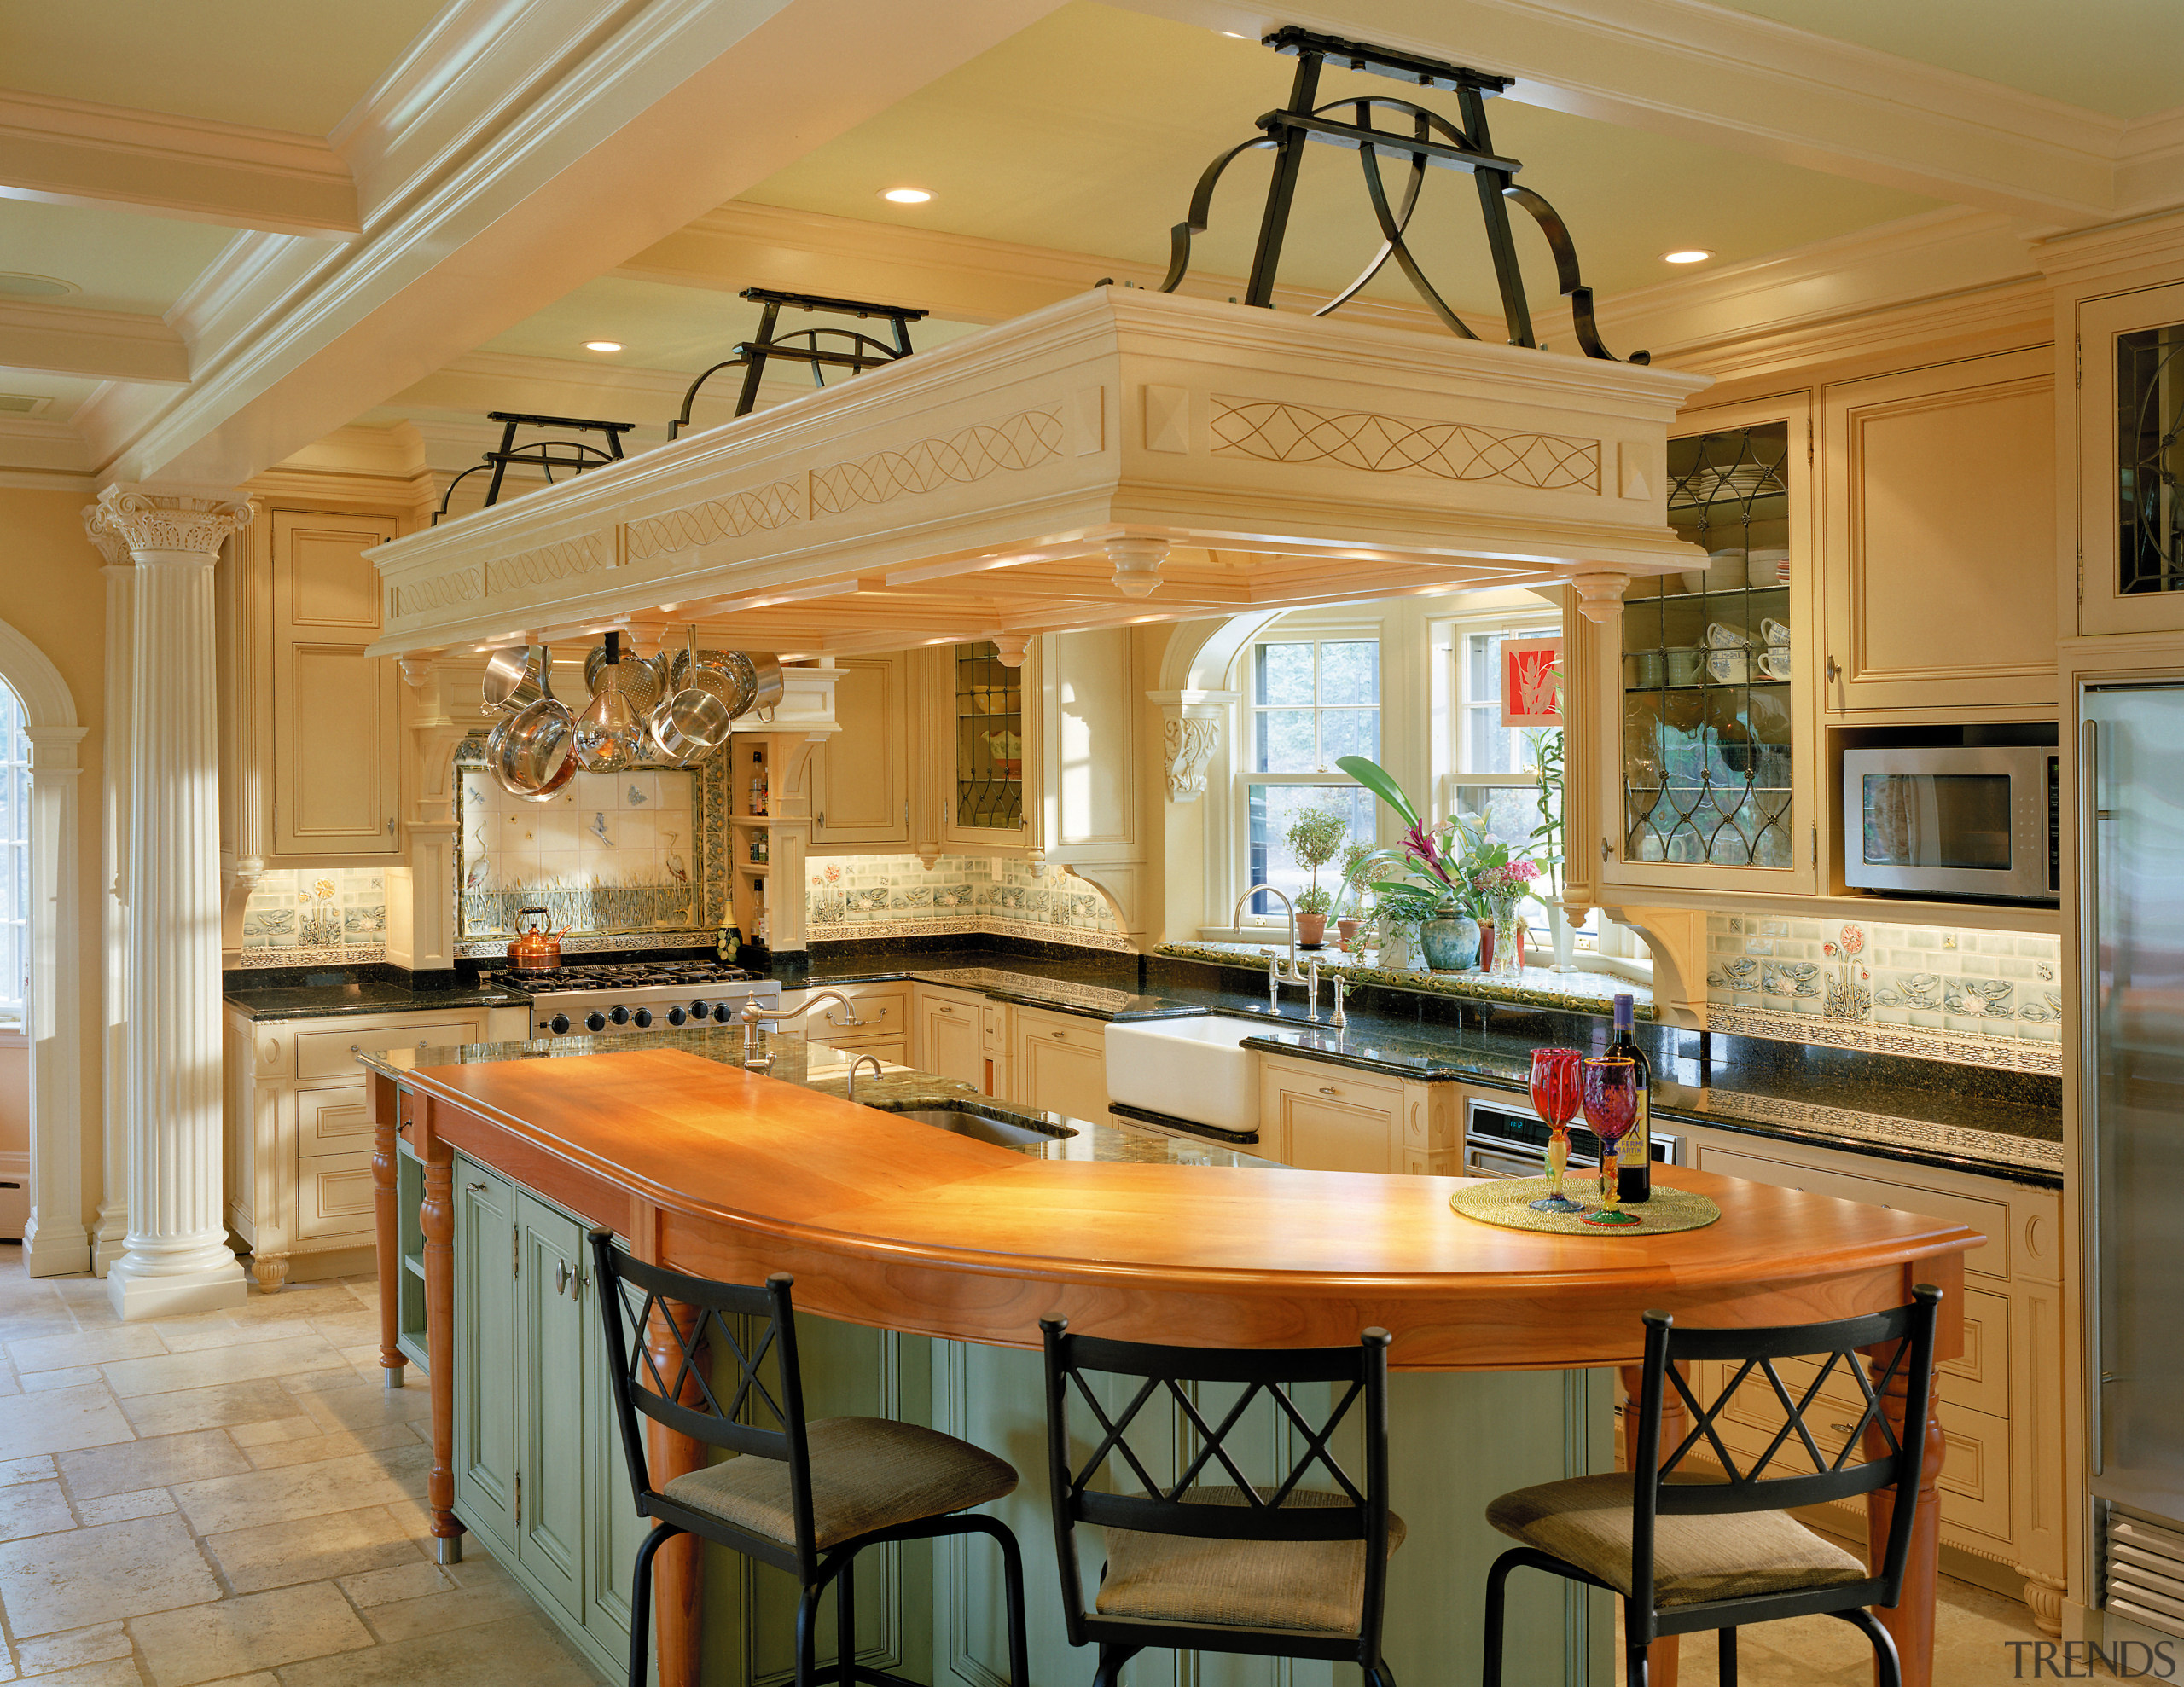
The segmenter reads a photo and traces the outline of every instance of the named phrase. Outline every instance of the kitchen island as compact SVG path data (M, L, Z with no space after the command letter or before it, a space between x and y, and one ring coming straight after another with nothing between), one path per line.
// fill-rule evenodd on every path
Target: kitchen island
M1348 1343L1372 1324L1394 1332L1391 1364L1404 1378L1394 1438L1414 1539L1391 1573L1390 1657L1400 1678L1469 1678L1479 1588L1490 1545L1478 1510L1502 1488L1602 1466L1606 1390L1587 1381L1639 1358L1641 1312L1658 1307L1711 1323L1774 1324L1851 1314L1901 1302L1920 1280L1944 1289L1942 1354L1960 1350L1963 1254L1983 1238L1961 1225L1677 1168L1670 1180L1714 1195L1725 1215L1710 1229L1658 1238L1573 1237L1492 1230L1450 1214L1451 1179L1293 1171L1161 1139L1129 1152L1130 1133L1104 1126L1023 1152L960 1137L827 1093L826 1058L794 1037L771 1038L776 1076L743 1071L731 1033L539 1047L392 1052L370 1057L381 1217L383 1362L400 1378L398 1136L421 1165L421 1267L433 1400L433 1530L456 1541L456 1159L490 1170L581 1222L609 1225L642 1257L707 1276L745 1281L793 1272L800 1310L820 1319L951 1344L950 1366L933 1361L934 1417L1009 1458L1038 1486L1037 1319L1048 1315L1118 1338L1234 1346ZM695 1681L703 1597L693 1554L664 1553L659 1655L663 1684ZM1934 1534L1923 1518L1918 1564L1896 1626L1911 1682L1928 1679ZM1539 1628L1580 1682L1608 1638L1580 1602ZM934 1643L934 1678L985 1679L984 1660L967 1655L960 1598ZM1019 1489L1008 1514L1029 1549L1042 1535L1040 1496ZM903 1105L938 1081L897 1074L866 1099ZM666 1439L655 1453L656 1477L697 1466L703 1450ZM1033 1623L1055 1627L1054 1582L1033 1572Z

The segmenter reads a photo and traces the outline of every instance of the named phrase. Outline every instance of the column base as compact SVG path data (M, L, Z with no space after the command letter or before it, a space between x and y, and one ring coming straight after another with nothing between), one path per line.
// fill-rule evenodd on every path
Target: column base
M106 1278L111 1303L124 1322L229 1308L243 1304L248 1295L248 1278L240 1261L231 1256L225 1261L180 1271L150 1269L124 1259L113 1262Z
M49 1225L40 1225L34 1215L22 1233L21 1248L26 1274L33 1278L80 1274L90 1268L92 1256L88 1234L79 1226L65 1231Z

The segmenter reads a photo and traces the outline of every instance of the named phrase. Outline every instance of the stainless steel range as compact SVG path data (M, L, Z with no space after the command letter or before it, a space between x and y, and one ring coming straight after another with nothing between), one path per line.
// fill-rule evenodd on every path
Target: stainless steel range
M778 1006L781 992L778 982L723 962L624 962L542 971L507 970L484 975L491 983L531 995L531 1035L537 1036L691 1027L735 1023L746 999L755 996L764 1005Z

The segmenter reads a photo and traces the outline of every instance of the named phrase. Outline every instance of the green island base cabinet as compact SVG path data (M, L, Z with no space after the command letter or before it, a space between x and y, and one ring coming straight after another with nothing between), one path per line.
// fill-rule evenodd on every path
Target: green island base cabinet
M635 1513L613 1408L583 1221L461 1153L455 1157L455 1511L468 1530L595 1666L618 1682L627 1670L630 1570L645 1526ZM1385 1654L1403 1687L1473 1682L1480 1654L1484 1571L1505 1543L1483 1521L1487 1502L1511 1487L1613 1468L1613 1372L1574 1370L1511 1373L1397 1373L1391 1380L1392 1491L1409 1533L1390 1566ZM1089 1687L1095 1656L1066 1644L1048 1504L1040 1354L905 1335L800 1315L798 1325L810 1416L887 1416L934 1427L996 1452L1023 1475L1016 1493L988 1509L1009 1524L1023 1548L1035 1687ZM857 1577L860 1661L938 1687L1001 1687L1008 1680L997 1554L986 1541L892 1545ZM706 1547L703 1678L709 1687L782 1687L793 1676L794 1591L791 1578L729 1551ZM1510 1644L1528 1683L1603 1687L1612 1679L1612 1601L1543 1576L1512 1582ZM1147 1651L1128 1666L1128 1687L1332 1687L1349 1665ZM398 1168L402 1254L401 1346L413 1364L424 1365L421 1164L404 1142ZM820 1661L831 1661L835 1630L831 1603L821 1610ZM1180 1468L1193 1454L1180 1414L1168 1454Z

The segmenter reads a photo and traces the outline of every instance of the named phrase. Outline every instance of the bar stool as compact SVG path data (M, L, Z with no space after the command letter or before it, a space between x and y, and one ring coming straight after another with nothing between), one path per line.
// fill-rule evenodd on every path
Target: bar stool
M1497 1530L1524 1544L1501 1555L1488 1575L1483 1687L1501 1687L1507 1578L1518 1566L1539 1568L1623 1596L1628 1687L1646 1687L1648 1647L1656 1638L1711 1629L1719 1632L1720 1684L1736 1687L1738 1626L1809 1615L1833 1615L1858 1628L1873 1645L1881 1687L1902 1687L1894 1640L1866 1607L1897 1604L1908 1561L1931 1391L1938 1289L1917 1285L1912 1304L1867 1317L1797 1326L1737 1330L1682 1330L1666 1314L1649 1312L1634 1473L1589 1475L1510 1492L1490 1504L1486 1517ZM1890 1529L1879 1574L1787 1516L1786 1510L1894 1488ZM1724 1406L1755 1371L1770 1386L1787 1419L1748 1468L1740 1468L1715 1427ZM1831 1455L1804 1419L1809 1409L1840 1410L1821 1393L1838 1366L1857 1384L1864 1409ZM1671 1383L1694 1417L1694 1427L1664 1462L1658 1456L1664 1395ZM1676 1365L1709 1361L1736 1364L1722 1391L1702 1408ZM1777 1359L1819 1358L1818 1375L1794 1391L1774 1368ZM1896 1343L1878 1391L1867 1378L1857 1350ZM1908 1434L1900 1438L1881 1410L1881 1397L1901 1378ZM1677 1470L1703 1441L1726 1476ZM1811 1467L1765 1475L1779 1454L1794 1444ZM1885 1452L1852 1463L1869 1426L1877 1429Z
M1403 1539L1404 1523L1388 1509L1387 1331L1368 1328L1356 1348L1236 1350L1146 1345L1068 1335L1066 1319L1043 1319L1051 1504L1069 1641L1099 1645L1095 1687L1115 1687L1126 1661L1147 1646L1357 1662L1373 1687L1396 1687L1380 1650L1387 1556ZM1171 1482L1159 1481L1147 1467L1152 1442L1172 1435L1171 1405L1188 1421L1198 1450ZM1085 1611L1075 1528L1083 1522L1104 1531L1106 1562L1093 1611ZM1352 1408L1362 1406L1362 1487L1333 1457L1328 1444ZM1080 1469L1071 1470L1072 1394L1098 1429L1099 1439ZM1332 1384L1340 1396L1323 1417L1307 1413L1288 1391L1298 1384ZM1143 1488L1138 1495L1090 1487L1112 1453ZM1089 1374L1124 1378L1127 1400L1112 1415ZM1280 1445L1294 1436L1303 1450L1275 1481L1254 1482L1245 1467L1258 1463L1273 1475L1286 1459ZM1234 1403L1208 1407L1193 1384L1242 1385ZM1130 1431L1151 1403L1144 1446L1133 1446ZM1301 1485L1316 1465L1335 1484L1332 1490Z
M789 1274L775 1273L761 1287L714 1283L636 1261L615 1246L611 1230L590 1232L618 1417L638 1513L656 1521L637 1552L633 1579L630 1687L646 1687L653 1555L675 1534L691 1533L787 1571L798 1578L796 1687L834 1680L847 1687L918 1687L904 1677L856 1663L852 1565L860 1551L881 1543L974 1533L991 1535L1002 1550L1012 1687L1029 1687L1021 1551L1006 1523L965 1510L1008 1495L1019 1480L1011 1464L961 1440L916 1425L863 1417L805 1421ZM639 1413L674 1431L740 1456L652 1486ZM819 1598L830 1581L837 1586L838 1655L833 1667L817 1668L814 1629ZM778 1395L761 1373L770 1351L775 1359ZM755 1320L747 1341L739 1340L731 1318ZM764 1413L775 1428L752 1423Z

